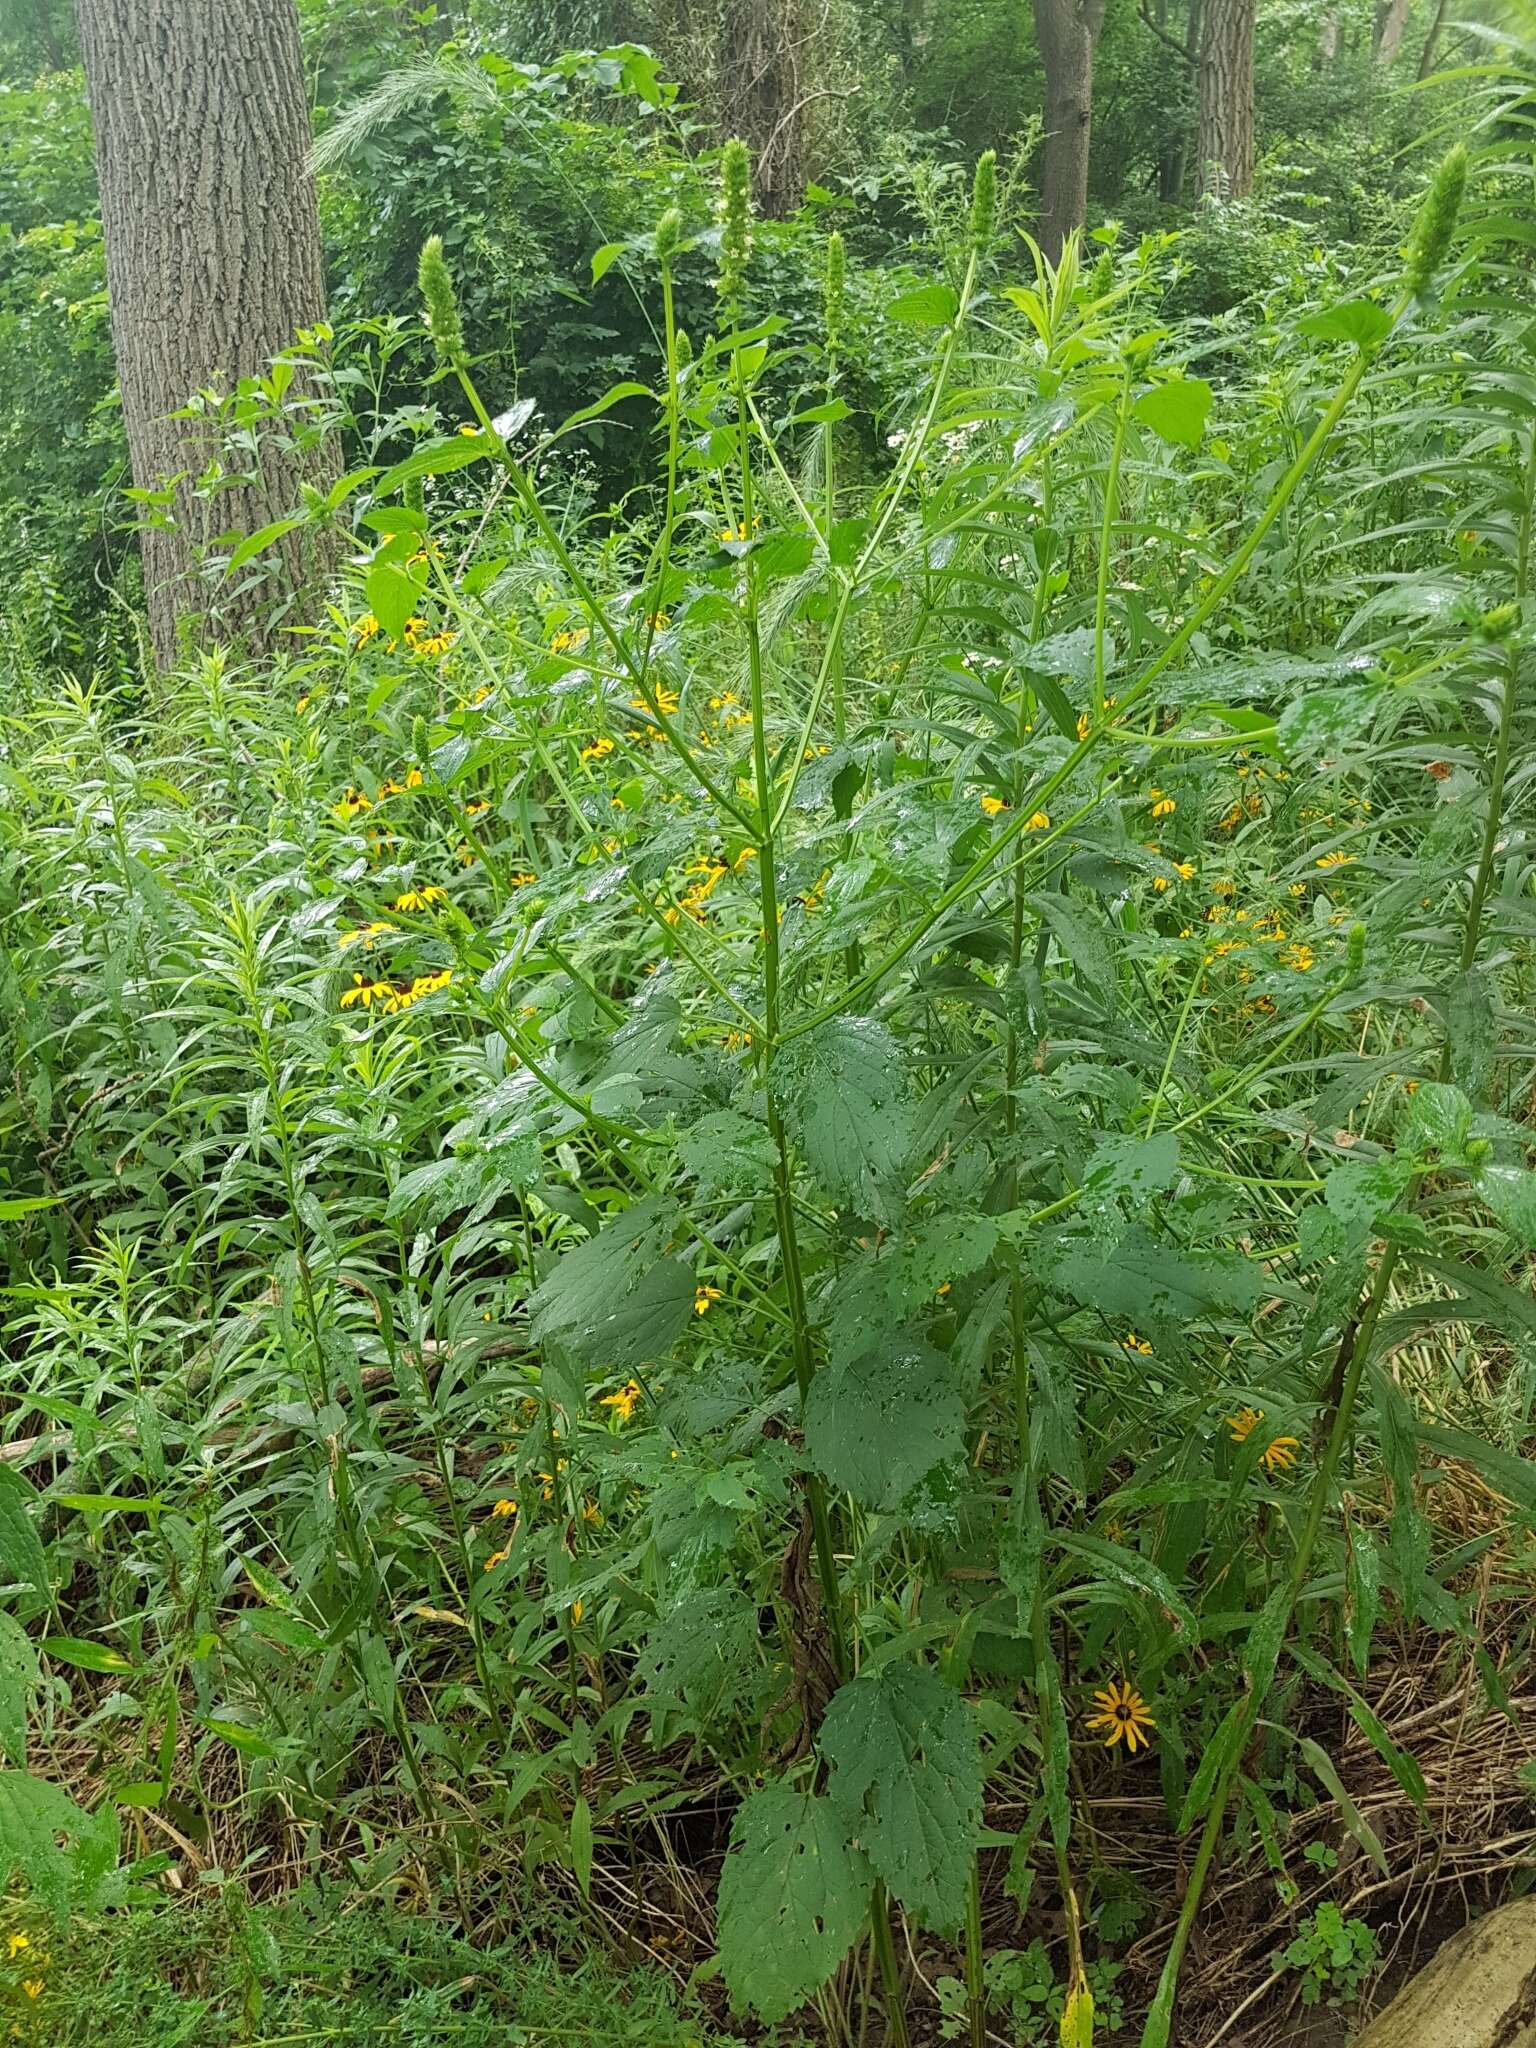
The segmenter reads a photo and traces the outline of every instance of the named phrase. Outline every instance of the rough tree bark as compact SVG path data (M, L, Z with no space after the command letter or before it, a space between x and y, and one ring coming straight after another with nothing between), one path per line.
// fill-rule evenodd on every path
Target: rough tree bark
M1054 261L1067 234L1083 225L1086 213L1091 127L1094 54L1105 11L1105 0L1034 0L1034 17L1045 77L1045 94L1040 241L1047 255Z
M165 666L178 652L183 618L206 611L210 588L197 574L198 550L220 532L253 529L291 510L301 474L322 483L334 472L334 451L322 445L302 455L275 447L259 458L259 475L209 498L191 488L215 450L209 423L168 417L202 389L254 373L325 313L325 290L295 0L76 0L77 21L94 126L115 353L135 485L150 490L177 476L170 532L145 528L141 543L156 660ZM274 605L270 587L231 601L226 623L259 645ZM297 545L282 563L290 587L303 573Z
M1393 63L1400 52L1409 10L1409 0L1378 0L1373 29L1373 59L1378 65L1387 66Z
M1252 187L1254 172L1254 58L1255 0L1210 0L1207 12L1199 81L1198 147L1202 193L1224 199L1245 197Z

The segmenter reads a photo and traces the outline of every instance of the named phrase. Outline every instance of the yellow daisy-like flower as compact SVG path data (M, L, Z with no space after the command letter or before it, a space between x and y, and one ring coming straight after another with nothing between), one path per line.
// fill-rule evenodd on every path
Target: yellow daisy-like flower
M700 1285L696 1289L694 1307L696 1315L701 1316L707 1313L712 1303L722 1298L721 1290L712 1286Z
M23 1980L22 1988L28 1998L35 2001L40 1998L45 1988L44 1981L40 1978L31 1978Z
M379 632L379 622L372 613L364 615L353 624L350 630L358 647L364 645Z
M581 1518L585 1523L596 1526L602 1522L602 1514L596 1502L591 1500L584 1500L581 1512Z
M598 1404L613 1409L620 1423L627 1424L642 1397L642 1390L636 1381L631 1380L615 1393L601 1398Z
M389 906L394 910L407 913L427 910L434 902L446 902L448 893L440 885L422 885L405 891Z
M509 1553L508 1548L501 1548L490 1554L486 1559L483 1566L483 1571L490 1572L505 1560Z
M8 1959L14 1960L16 1956L30 1947L30 1939L26 1933L17 1931L10 1934L7 1938Z
M1315 963L1315 956L1311 947L1303 941L1296 941L1285 948L1279 956L1282 962L1297 972L1308 972Z
M1028 831L1036 831L1049 829L1051 822L1049 815L1043 811L1035 811L1026 821L1024 829Z
M557 654L574 652L585 644L589 636L587 628L575 628L556 633L550 641L550 651Z
M344 1009L356 1006L371 1009L375 1003L386 1004L386 999L392 999L394 992L392 984L384 982L368 982L361 973L355 973L353 980L353 986L342 993L340 999L340 1007Z
M1177 802L1159 789L1154 787L1148 793L1151 804L1151 814L1154 819L1172 815L1177 809Z
M1282 1436L1274 1439L1262 1453L1259 1462L1267 1471L1286 1470L1295 1464L1300 1441L1292 1436ZM1264 1411L1245 1406L1236 1415L1225 1418L1234 1444L1243 1444L1264 1418Z
M605 736L595 740L586 747L580 750L579 759L583 762L600 760L613 751L616 743L610 738Z
M745 521L733 525L729 525L719 530L718 538L721 543L743 543L751 537L751 533L761 526L761 518L754 515L750 529Z
M371 946L375 938L382 934L396 931L396 927L386 921L376 921L341 932L338 936L338 949L344 951L354 944L362 943L366 946Z
M355 816L372 807L372 801L360 790L349 787L338 804L334 806L332 814L342 823L348 823Z
M497 1499L491 1510L493 1518L506 1518L515 1517L518 1512L518 1504L515 1500L508 1498Z
M1356 856L1336 850L1318 858L1315 863L1317 868L1325 870L1335 868L1354 863Z
M1122 1346L1126 1351L1142 1355L1152 1355L1153 1347L1151 1343L1138 1335L1135 1331L1131 1329L1122 1341Z
M983 794L980 799L980 806L987 817L994 817L1009 808L1004 799L988 794Z
M1125 1681L1111 1682L1106 1689L1095 1691L1093 1697L1101 1711L1085 1718L1085 1726L1094 1731L1104 1731L1105 1746L1111 1748L1123 1740L1128 1753L1134 1755L1138 1746L1149 1747L1151 1738L1146 1731L1156 1725L1140 1694Z

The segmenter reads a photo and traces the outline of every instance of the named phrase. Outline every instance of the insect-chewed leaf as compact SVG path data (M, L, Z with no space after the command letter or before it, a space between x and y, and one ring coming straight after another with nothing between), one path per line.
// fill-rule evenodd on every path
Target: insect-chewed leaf
M765 1125L735 1110L721 1109L706 1115L679 1136L678 1155L687 1171L697 1177L704 1186L727 1192L759 1192L770 1184L775 1162L773 1141Z
M943 1357L919 1339L898 1334L851 1359L824 1367L813 1382L803 1415L808 1459L834 1485L847 1491L868 1507L894 1509L930 1471L961 1452L966 1411Z
M1362 741L1384 696L1381 688L1361 683L1351 688L1315 690L1297 697L1283 709L1278 722L1277 735L1283 754L1294 763L1303 764L1326 757L1336 761Z
M25 1766L26 1720L29 1701L43 1680L36 1648L19 1623L8 1613L0 1610L0 1754L19 1768Z
M1122 1134L1109 1134L1098 1142L1085 1170L1083 1184L1084 1194L1097 1200L1123 1201L1138 1206L1171 1184L1179 1168L1179 1147L1177 1137L1169 1131L1146 1138Z
M1536 1174L1524 1168L1490 1161L1478 1175L1476 1186L1479 1195L1498 1220L1525 1250L1536 1249Z
M821 1728L820 1747L831 1768L829 1795L894 1896L917 1918L940 1931L955 1928L963 1915L969 1876L981 1822L982 1767L978 1723L969 1705L931 1670L908 1663L890 1663L874 1677L850 1681L833 1698Z
M585 1243L564 1254L530 1300L530 1331L536 1342L554 1339L566 1343L590 1365L629 1366L663 1355L686 1324L693 1305L694 1289L690 1271L679 1259L663 1255L675 1232L683 1228L675 1208L658 1198L646 1198Z
M785 2017L828 1980L863 1925L871 1880L868 1868L832 1802L779 1781L753 1792L738 1809L719 1887L719 1942L722 1973L735 2004L752 2007L769 2024Z
M691 1590L649 1627L636 1667L652 1703L661 1706L682 1702L704 1719L735 1703L750 1689L757 1667L758 1614L746 1596L733 1587L719 1586Z
M1471 1125L1473 1106L1461 1089L1447 1083L1428 1081L1421 1084L1407 1102L1404 1114L1404 1140L1415 1152L1436 1154L1443 1159L1457 1159L1462 1155Z
M1051 1282L1103 1312L1144 1323L1183 1323L1215 1307L1239 1313L1254 1306L1262 1290L1262 1276L1240 1252L1182 1252L1161 1244L1140 1228L1131 1229L1107 1252L1081 1239L1068 1241L1055 1263Z
M59 1786L18 1771L0 1771L0 1885L16 1874L24 1875L34 1894L63 1922L73 1907L84 1907L99 1900L118 1859L119 1829L116 1815L109 1807L87 1814Z
M888 1192L905 1164L912 1144L913 1115L901 1052L890 1032L873 1019L845 1015L789 1043L774 1064L774 1087L784 1119L814 1172L830 1192L853 1202L888 1207Z

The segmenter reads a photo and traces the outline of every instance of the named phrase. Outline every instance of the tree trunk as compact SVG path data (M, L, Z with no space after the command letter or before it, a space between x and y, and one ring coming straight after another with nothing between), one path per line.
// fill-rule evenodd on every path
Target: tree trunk
M1199 147L1202 193L1222 199L1242 198L1251 190L1254 172L1254 54L1255 0L1209 0L1199 82Z
M1067 234L1083 225L1086 213L1091 127L1094 52L1105 12L1105 0L1034 0L1035 23L1045 76L1045 130L1043 150L1040 242L1048 257L1055 261Z
M1314 55L1313 71L1320 71L1331 68L1338 58L1340 42L1340 26L1338 5L1334 4L1327 7L1320 20Z
M1409 9L1409 0L1378 0L1373 33L1373 59L1378 65L1388 66L1394 62L1400 52Z
M1438 52L1438 46L1448 8L1448 0L1438 0L1421 54L1416 74L1419 83L1432 76Z
M94 126L115 353L134 483L147 491L177 480L164 526L145 526L142 543L151 632L157 660L164 666L176 657L186 616L206 612L212 591L198 573L199 551L222 532L253 529L292 510L301 476L323 485L335 472L334 449L265 448L245 460L258 474L223 491L199 497L192 485L219 452L215 422L168 417L201 390L254 374L325 313L325 292L315 192L308 161L310 138L295 0L77 0L77 19ZM247 589L221 606L226 621L259 645L271 627L271 586ZM284 596L292 597L303 567L297 545L283 560Z

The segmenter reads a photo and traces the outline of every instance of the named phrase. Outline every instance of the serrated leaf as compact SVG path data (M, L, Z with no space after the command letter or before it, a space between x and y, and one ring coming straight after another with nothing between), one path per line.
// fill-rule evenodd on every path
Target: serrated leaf
M1490 1161L1479 1171L1475 1184L1477 1193L1497 1219L1524 1250L1536 1250L1536 1174L1526 1169Z
M1173 1132L1163 1132L1146 1139L1124 1134L1110 1134L1099 1140L1089 1160L1083 1176L1083 1193L1099 1200L1122 1201L1139 1207L1171 1184L1179 1171L1179 1143Z
M26 1757L26 1724L30 1701L43 1681L36 1648L18 1621L0 1609L0 1753L18 1768L24 1768Z
M1103 997L1107 1011L1114 1012L1118 993L1118 977L1111 938L1102 920L1090 914L1079 902L1058 892L1047 891L1031 895L1027 900L1051 928L1064 959Z
M1216 1307L1239 1313L1254 1306L1262 1291L1262 1276L1242 1254L1224 1252L1186 1253L1162 1245L1138 1228L1127 1233L1111 1251L1073 1242L1057 1260L1052 1282L1103 1313L1122 1317L1135 1324L1163 1321L1183 1325Z
M774 1062L773 1083L782 1116L815 1175L831 1193L853 1203L888 1207L892 1183L899 1179L912 1143L913 1117L903 1057L892 1035L876 1020L860 1016L839 1017L791 1042Z
M1471 1126L1473 1106L1461 1089L1446 1083L1426 1081L1408 1098L1403 1119L1405 1141L1415 1152L1437 1154L1444 1158L1457 1159L1462 1155Z
M727 1192L760 1193L770 1185L776 1162L775 1150L770 1133L764 1124L735 1110L718 1110L705 1116L678 1136L678 1154L684 1169L695 1176L704 1187Z
M758 1609L735 1587L717 1586L694 1589L660 1615L649 1627L635 1667L651 1705L684 1705L704 1721L735 1705L751 1688L758 1669Z
M810 1463L835 1486L848 1492L867 1507L894 1509L930 1471L962 1453L966 1410L943 1357L918 1338L896 1335L850 1359L824 1366L813 1382L804 1407L805 1447Z
M962 1918L981 1820L982 1768L978 1723L968 1704L930 1669L906 1663L886 1665L875 1677L852 1680L833 1697L822 1725L819 1748L831 1767L827 1793L895 1898L922 1923L941 1932L955 1928Z
M73 1909L87 1906L100 1897L118 1861L119 1831L116 1816L108 1807L88 1814L54 1784L17 1771L0 1771L0 1888L16 1875L24 1877L35 1895L62 1925Z
M1367 732L1383 695L1379 686L1363 684L1344 689L1317 689L1294 698L1284 708L1277 723L1277 739L1286 758L1301 765L1325 758L1335 761Z
M693 1307L694 1289L690 1268L664 1250L684 1227L674 1206L649 1196L586 1242L564 1253L529 1302L531 1336L539 1343L553 1340L566 1344L590 1366L629 1367L663 1356L686 1324Z
M382 633L389 639L399 639L410 618L414 616L421 594L421 586L411 575L389 563L380 563L370 570L365 580L365 597L370 611L377 620Z
M1212 401L1212 387L1203 380L1195 378L1171 378L1144 392L1136 401L1133 408L1134 415L1167 442L1193 448L1199 447Z
M832 1801L779 1782L750 1793L737 1812L719 1886L718 1927L721 1970L734 2004L755 2010L769 2025L785 2018L829 1979L865 1923L871 1876Z
M40 1498L30 1483L10 1466L0 1464L0 1583L26 1583L42 1600L46 1600L50 1585L46 1557L32 1514Z

